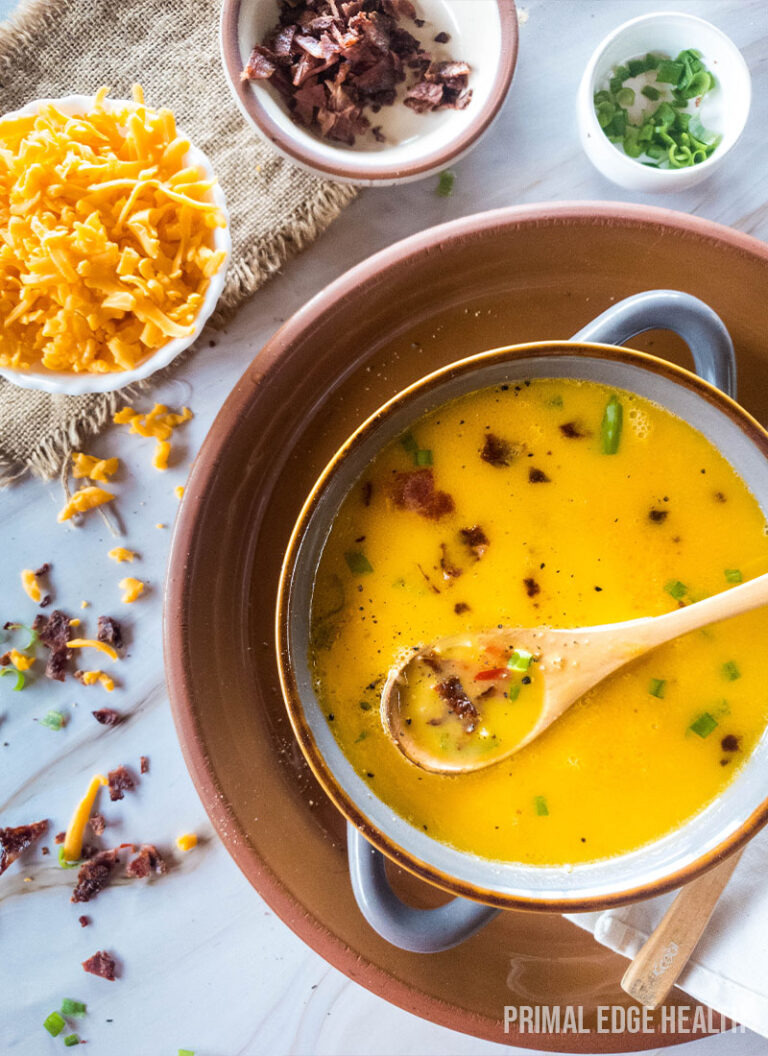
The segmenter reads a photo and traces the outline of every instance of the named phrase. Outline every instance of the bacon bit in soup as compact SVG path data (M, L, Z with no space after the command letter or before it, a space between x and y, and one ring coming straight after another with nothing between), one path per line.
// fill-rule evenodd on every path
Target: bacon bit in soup
M534 467L530 467L528 473L528 479L530 483L546 483L551 482L551 478L542 470Z
M459 602L454 605L454 611L457 615L461 615L466 612L470 611L470 607L467 603L463 602Z
M112 871L118 860L118 849L110 849L99 852L93 857L81 865L77 877L77 882L70 900L74 903L82 903L90 901L109 883Z
M722 750L726 752L737 752L740 748L740 738L732 734L729 734L722 738L721 743Z
M469 65L458 61L435 62L417 39L397 23L401 17L410 19L418 26L423 25L410 0L366 0L364 5L356 0L280 0L280 21L253 50L242 74L244 80L269 80L285 101L296 122L316 129L325 137L354 146L356 136L368 132L371 123L363 112L369 106L376 112L383 106L396 103L396 86L406 80L406 70L413 70L417 81L409 86L404 103L418 112L442 108L464 109L473 95L468 87ZM379 125L370 131L379 142L384 138Z
M460 529L459 534L463 542L478 560L483 557L487 550L489 545L489 540L483 528L478 525L467 528Z
M177 848L186 853L198 845L198 839L195 833L188 833L182 835L177 838L176 842Z
M664 522L667 518L669 511L664 509L652 509L649 511L648 518L654 523L660 524Z
M115 547L108 552L108 557L119 563L127 562L132 563L138 555L133 551L124 547Z
M42 820L34 823L13 827L0 828L0 876L18 858L20 854L38 840L48 831L48 820Z
M484 443L480 453L480 459L497 468L507 467L519 452L517 448L505 440L490 432L485 435Z
M509 677L509 673L506 668L496 667L497 668L484 669L475 674L474 677L475 681L492 681L498 679Z
M116 977L116 962L114 958L105 951L98 951L94 955L82 962L82 966L85 971L110 981L114 981Z
M145 591L145 584L140 580L134 577L126 577L119 582L120 589L124 591L122 598L122 602L128 604L135 602Z
M70 519L77 514L81 514L105 504L113 500L116 496L97 486L85 486L76 491L59 513L57 517L58 522L61 523Z
M445 580L449 580L457 578L461 576L464 570L452 563L448 555L447 545L444 542L440 544L441 554L439 565Z
M577 439L584 438L591 435L589 431L583 429L578 423L571 421L561 424L559 427L560 431L564 437L571 439Z
M522 580L528 597L532 598L539 594L541 589L537 581L531 577L527 577Z
M135 780L131 774L125 766L121 765L114 770L108 773L108 781L110 800L115 801L120 800L124 798L124 791L134 791L136 786Z
M467 694L459 678L455 676L451 677L437 684L435 688L451 711L462 720L465 732L470 733L474 731L479 715L476 708Z
M21 580L23 588L31 600L35 603L39 603L42 596L42 591L37 579L37 573L29 569L26 569L21 572Z
M87 478L97 482L106 483L119 467L119 459L115 457L104 459L78 452L72 452L72 472L74 479Z
M429 467L406 472L396 473L391 488L391 495L395 506L402 509L416 512L429 519L437 520L454 510L455 506L453 498L450 494L435 489L433 470Z

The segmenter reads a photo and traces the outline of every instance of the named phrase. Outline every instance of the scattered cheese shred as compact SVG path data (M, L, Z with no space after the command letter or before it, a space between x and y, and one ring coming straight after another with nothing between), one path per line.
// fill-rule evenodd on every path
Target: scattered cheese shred
M92 778L85 795L75 809L68 827L63 844L63 857L68 861L77 861L80 857L85 829L91 814L92 809L100 788L108 784L107 778L101 774L97 774Z
M198 840L197 836L193 833L188 833L182 835L177 838L176 843L177 846L181 851L186 852L197 846Z
M79 627L81 624L81 620L78 618L73 618L69 620L69 626L72 627Z
M35 658L27 655L14 648L10 650L9 655L10 661L17 670L22 672L30 669L35 661Z
M129 406L124 407L113 415L113 423L129 425L131 433L146 437L153 438L157 441L153 461L154 468L161 471L167 470L171 448L170 441L173 430L194 416L188 407L184 407L181 413L170 412L164 404L157 404L147 413L142 415Z
M105 673L99 670L81 671L78 676L81 683L87 686L99 683L103 686L106 691L111 692L114 690L115 686L114 680Z
M185 490L184 485L179 485L175 487L174 492L175 495L180 501L184 494Z
M100 650L113 660L118 660L118 655L115 649L110 645L104 642L94 639L82 639L76 638L67 642L68 648L80 648L91 647Z
M226 253L213 247L213 229L227 225L222 212L210 198L214 183L200 167L186 164L190 143L178 134L171 110L148 108L136 87L132 103L108 102L106 89L99 90L89 111L70 115L51 103L32 115L0 118L0 365L22 370L32 367L76 373L105 373L129 370L169 340L190 335L212 276L223 266Z
M83 513L109 502L115 498L114 494L107 491L97 486L85 486L75 492L65 506L59 513L57 519L60 523L70 519L76 514Z
M32 601L37 603L41 600L42 594L41 589L36 576L32 570L26 569L21 572L21 579L23 588Z
M127 577L120 581L119 586L124 592L122 599L123 603L132 603L145 591L145 586L142 581L133 577Z
M90 602L86 600L82 600L80 605L81 609L84 609L90 606Z
M95 481L105 483L117 470L119 466L119 459L115 457L103 459L76 451L72 456L72 466L73 476L77 479L87 477Z
M128 562L133 562L137 555L136 553L127 548L118 546L112 549L108 553L108 557L119 563Z

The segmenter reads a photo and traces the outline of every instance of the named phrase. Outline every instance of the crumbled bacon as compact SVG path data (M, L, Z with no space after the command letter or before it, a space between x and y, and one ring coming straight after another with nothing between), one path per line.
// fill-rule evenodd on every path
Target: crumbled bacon
M119 652L123 649L124 641L121 624L118 621L110 617L101 615L97 618L97 640L110 646Z
M70 618L63 612L59 610L53 610L49 617L39 613L33 622L32 626L43 645L50 650L45 670L46 677L55 680L64 681L66 677L66 670L68 662L72 655L72 651L67 644L72 636L72 629L70 625Z
M114 981L116 977L116 962L114 958L105 951L98 951L94 955L82 962L82 966L86 972L96 975L110 981Z
M455 507L454 500L450 494L435 489L433 470L429 467L415 470L397 473L392 483L391 493L394 504L399 508L416 512L429 519L437 519L453 511Z
M148 757L142 755L140 758L140 773L144 774L148 773L149 769L149 761Z
M133 777L126 767L122 765L113 770L108 773L108 783L110 800L114 801L124 799L123 792L135 790L135 781Z
M135 858L130 861L126 869L127 875L134 878L147 878L152 871L161 876L167 872L167 865L155 846L150 844L143 844Z
M90 918L85 915L81 915L78 919L81 927L87 927L90 923Z
M460 536L465 544L474 555L478 559L482 558L488 549L489 544L489 540L485 532L481 526L477 525L468 528L460 529Z
M465 731L469 733L474 730L479 716L477 710L465 690L459 678L452 676L436 685L437 690L451 711L462 720Z
M57 833L54 837L54 842L58 845L63 843L66 837L66 833L62 831Z
M500 468L509 466L515 454L513 447L510 443L494 434L489 432L485 436L484 443L480 453L480 458L496 468Z
M470 606L464 602L459 602L454 605L454 611L457 615L461 615L465 612L470 610Z
M570 421L565 423L560 424L559 429L563 436L570 439L576 439L583 438L591 434L587 430L583 430L575 421Z
M119 712L111 708L102 708L91 712L96 721L103 725L111 726L119 724L122 721L123 717ZM83 673L79 672L75 672L76 677Z
M552 482L548 476L543 470L533 467L529 468L528 477L529 482L534 483L539 483Z
M13 827L0 828L0 876L17 859L22 852L34 843L48 830L48 820L42 820L34 823Z
M46 575L50 572L51 568L51 564L48 562L46 562L38 568L34 573L35 577L42 577Z
M418 80L408 89L405 104L419 112L445 107L462 108L470 102L469 68L465 62L434 62L421 43L398 22L408 18L420 27L424 25L410 0L352 0L340 4L335 0L279 0L279 24L254 48L241 76L244 80L269 81L284 99L295 121L317 129L328 138L353 146L358 135L369 132L379 141L384 140L380 125L372 128L364 110L369 106L374 112L395 102L397 85L405 81L410 69ZM449 39L446 33L436 38L441 44Z
M532 598L539 594L541 589L537 581L531 577L527 577L522 580L528 597Z
M444 579L449 580L457 578L461 576L463 572L462 568L453 564L449 556L447 546L444 542L440 544L441 551L440 566Z
M109 849L97 853L80 867L77 877L77 882L70 900L74 903L88 902L98 894L109 882L111 873L118 860L118 849Z
M96 836L100 836L105 832L106 822L102 814L96 812L90 816L89 821L90 828Z

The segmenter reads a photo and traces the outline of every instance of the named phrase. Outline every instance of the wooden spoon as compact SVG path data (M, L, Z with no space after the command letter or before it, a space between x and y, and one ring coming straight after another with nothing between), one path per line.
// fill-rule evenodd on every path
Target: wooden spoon
M417 765L432 772L461 773L484 768L512 755L540 735L580 697L619 668L660 645L693 630L768 604L768 573L662 616L635 619L620 623L573 629L529 628L504 628L440 639L416 650L391 670L382 691L381 712L384 727L402 752ZM465 693L463 700L457 692L448 707L453 713L447 721L455 725L457 715L465 726L447 747L424 737L424 724L414 720L412 690L428 678L444 687L450 680L452 654L479 657L490 654L507 659L513 651L533 653L532 677L540 684L540 696L526 728L503 738L488 737L488 729L478 730L478 710ZM477 752L478 734L484 737L488 747ZM442 720L432 719L429 725L438 726Z

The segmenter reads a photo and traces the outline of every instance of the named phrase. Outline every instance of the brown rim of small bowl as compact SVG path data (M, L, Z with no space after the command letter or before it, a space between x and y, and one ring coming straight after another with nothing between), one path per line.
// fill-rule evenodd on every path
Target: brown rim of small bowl
M569 899L528 898L504 895L458 880L414 856L373 825L352 798L340 786L315 741L303 711L290 660L289 635L289 601L297 553L305 531L327 484L370 432L416 394L430 391L446 379L470 374L479 366L499 360L535 359L547 356L570 358L576 353L638 366L684 386L728 416L768 460L768 431L732 398L688 370L647 353L597 342L531 342L488 350L446 365L404 388L370 415L333 455L317 479L294 525L281 568L275 619L277 659L282 692L292 727L304 756L327 795L373 846L420 879L460 896L506 909L552 912L579 912L600 911L662 894L690 882L746 844L768 821L768 796L734 832L706 854L664 878L609 895Z
M491 124L506 98L516 66L519 40L519 29L515 0L495 0L499 11L501 37L500 58L489 97L462 134L417 163L403 165L383 164L377 170L362 170L352 161L344 160L340 150L338 163L333 164L311 147L301 145L270 117L255 92L241 79L242 67L238 38L239 15L243 4L255 0L224 0L220 26L222 63L231 89L241 110L276 148L295 161L329 177L362 184L411 180L441 168L470 150Z

